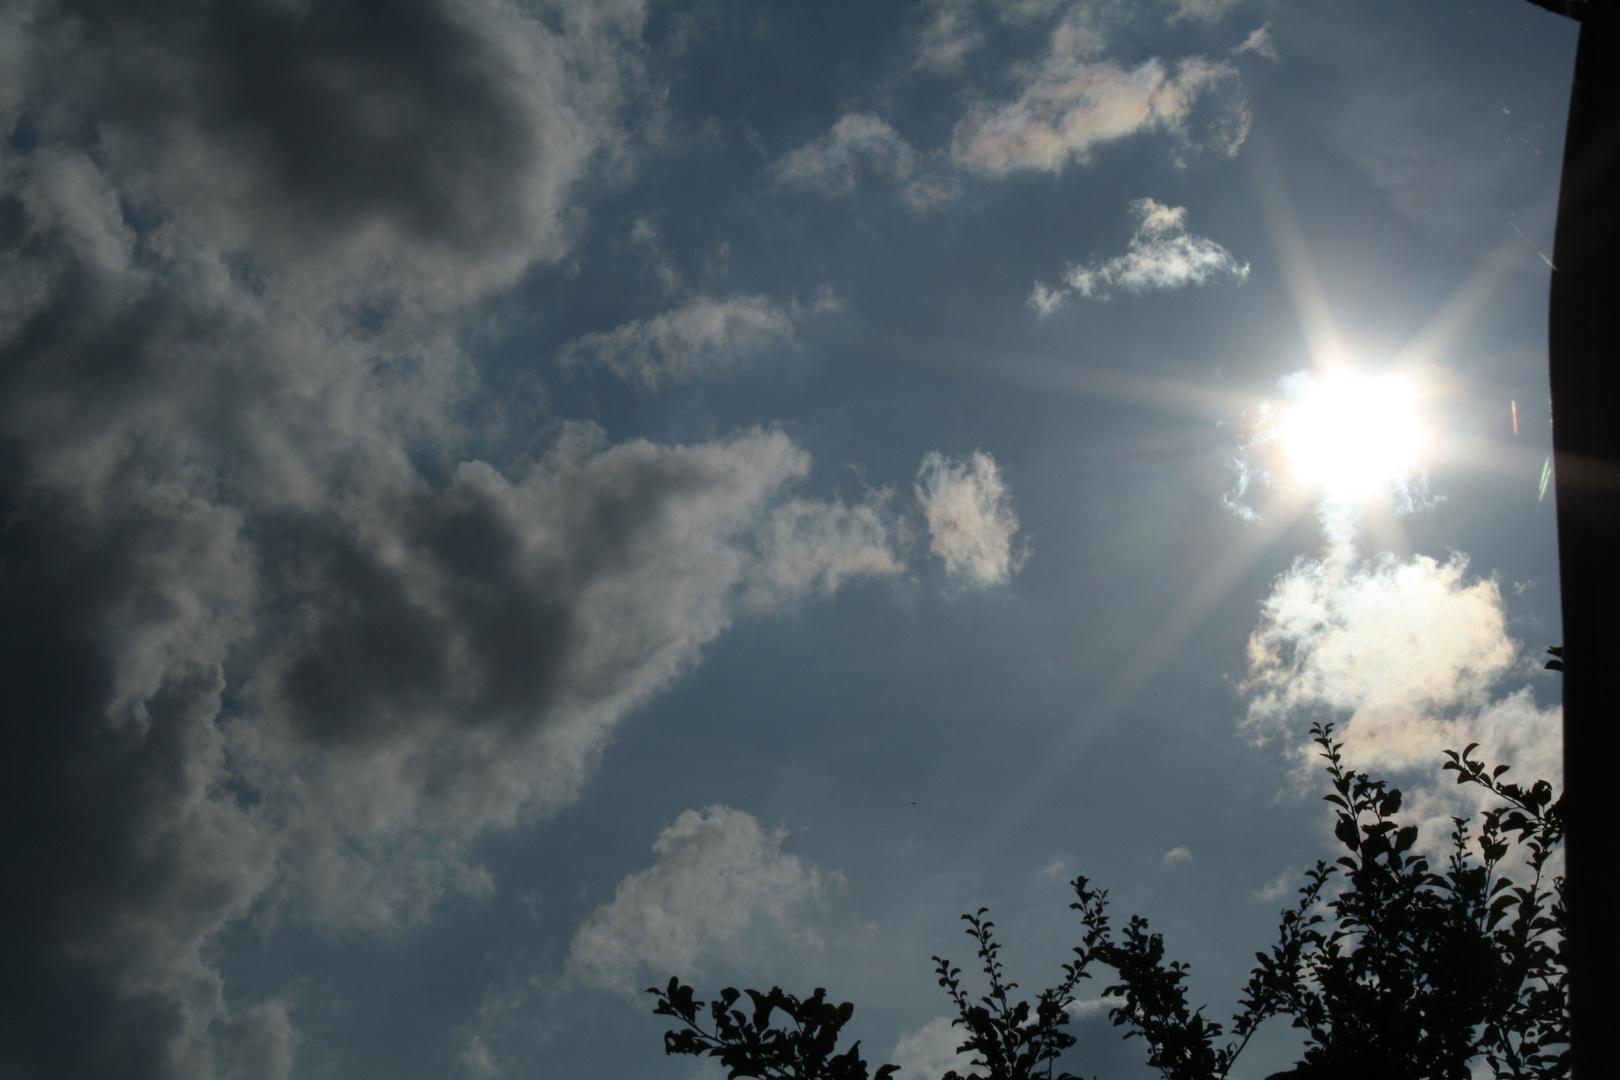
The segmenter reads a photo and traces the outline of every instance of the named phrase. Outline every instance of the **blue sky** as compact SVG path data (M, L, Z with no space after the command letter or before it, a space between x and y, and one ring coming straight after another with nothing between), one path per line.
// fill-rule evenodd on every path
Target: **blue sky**
M0 10L0 408L9 967L31 991L0 1025L0 1071L27 1077L720 1077L714 1066L666 1058L642 988L677 974L702 988L772 984L852 1001L865 1055L937 1078L955 1046L929 956L973 957L957 915L990 905L1024 987L1054 976L1076 930L1065 881L1084 873L1194 965L1193 998L1223 1017L1294 887L1332 843L1304 740L1313 720L1337 721L1355 764L1397 777L1431 844L1465 797L1438 781L1438 749L1476 741L1529 777L1557 769L1558 687L1539 656L1560 639L1544 347L1547 270L1576 24L1518 0L1311 3L1306 0L960 0L835 4L258 0L231 5L19 1ZM1072 1071L1148 1076L1089 987L1077 1008ZM1297 1043L1279 1028L1245 1052L1244 1076L1285 1067Z

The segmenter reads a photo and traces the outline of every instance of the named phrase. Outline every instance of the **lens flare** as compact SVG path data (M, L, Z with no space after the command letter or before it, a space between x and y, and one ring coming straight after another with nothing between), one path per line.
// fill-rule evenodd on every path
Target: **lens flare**
M1284 382L1294 400L1278 419L1277 436L1295 479L1341 501L1365 500L1401 484L1418 466L1425 440L1416 389L1410 380L1400 375L1369 376L1342 369L1321 376L1299 375Z

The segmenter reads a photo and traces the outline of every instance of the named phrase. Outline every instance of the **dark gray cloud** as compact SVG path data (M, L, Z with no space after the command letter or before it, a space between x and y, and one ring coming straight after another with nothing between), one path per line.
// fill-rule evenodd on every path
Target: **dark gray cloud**
M857 575L895 571L882 509L788 497L810 460L783 435L762 430L685 446L607 442L596 431L569 427L543 457L485 464L466 451L461 417L486 399L459 337L477 304L567 251L582 222L575 186L634 166L631 104L650 102L639 58L642 4L265 3L38 3L8 10L0 111L8 135L0 167L0 421L6 724L7 917L15 980L33 991L0 1027L0 1060L38 1076L286 1077L299 1045L292 998L245 999L226 986L210 951L221 930L249 918L297 917L332 932L410 927L447 893L487 894L491 878L465 852L479 833L553 811L577 795L615 722L689 665L729 623Z

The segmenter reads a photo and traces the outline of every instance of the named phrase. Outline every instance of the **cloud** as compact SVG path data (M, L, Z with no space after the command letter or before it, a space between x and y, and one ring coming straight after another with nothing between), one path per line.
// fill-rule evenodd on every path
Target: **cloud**
M1268 23L1257 28L1249 34L1245 41L1232 50L1234 54L1251 53L1276 61L1280 59L1270 32L1270 24Z
M1066 305L1071 295L1070 291L1065 289L1053 289L1038 281L1033 284L1030 295L1026 300L1026 305L1035 311L1039 317L1044 318L1053 314Z
M1194 21L1206 23L1213 23L1222 19L1244 0L1166 0L1176 8L1169 17L1169 22Z
M1296 869L1290 868L1280 872L1279 876L1252 894L1256 899L1266 902L1272 902L1287 895L1295 894L1303 876Z
M1078 1000L1071 1003L1066 1010L1070 1016L1076 1019L1086 1019L1101 1014L1114 1006L1110 998L1100 997Z
M818 939L799 925L803 914L823 903L824 889L819 870L780 850L786 830L767 831L749 814L719 805L701 811L687 810L660 834L653 847L660 859L650 868L629 875L619 883L613 901L594 912L573 938L567 965L570 975L601 988L635 992L649 976L655 980L674 973L690 980L703 960L716 956L738 959L761 934L774 944L813 948Z
M766 296L748 296L723 299L699 297L647 319L629 322L606 332L589 333L564 344L558 358L564 364L596 364L651 393L663 385L686 383L707 373L737 366L793 339L793 325L788 315Z
M957 1047L965 1041L966 1034L953 1025L951 1018L939 1016L917 1030L901 1036L887 1061L899 1066L903 1076L917 1080L937 1080L950 1070L964 1077L972 1073L973 1052L957 1052Z
M1124 255L1088 266L1071 265L1064 276L1069 290L1056 290L1037 281L1026 303L1044 318L1062 307L1073 294L1096 300L1108 300L1116 287L1133 293L1206 284L1219 276L1244 281L1250 270L1214 240L1189 234L1185 227L1187 209L1167 206L1149 198L1135 200L1130 207L1140 221Z
M918 214L928 213L954 202L962 195L962 183L953 177L943 177L931 175L920 177L902 190L902 199L910 210Z
M930 551L944 562L947 573L971 587L985 587L1007 583L1028 557L1027 549L1014 549L1013 538L1019 527L1005 483L992 456L977 450L967 459L953 461L934 451L924 457L914 489L924 512L930 537Z
M1100 59L1104 44L1099 32L1077 20L1065 20L1053 33L1047 51L1038 62L1013 69L1023 88L1015 100L998 104L983 101L969 110L954 130L951 151L956 162L995 176L1026 169L1058 173L1070 162L1088 164L1094 147L1141 132L1163 132L1184 152L1202 149L1233 156L1246 138L1251 119L1236 67L1197 56L1180 60L1170 70L1156 58L1129 70L1113 60Z
M1528 786L1543 778L1562 791L1563 775L1563 709L1538 706L1532 689L1528 685L1451 720L1445 733L1445 747L1459 751L1471 744L1479 744L1471 756L1490 765L1507 764L1511 769L1499 779ZM1403 818L1420 825L1418 848L1437 859L1450 850L1453 818L1471 816L1502 802L1476 785L1457 785L1449 772L1403 784ZM1425 764L1432 767L1440 760L1437 750ZM1552 873L1562 873L1562 865L1553 865ZM1516 864L1505 868L1513 872L1522 868Z
M1000 23L1019 25L1050 16L1063 9L1071 0L966 0L925 0L920 7L927 12L927 22L919 32L913 69L948 75L960 73L968 56L982 48L986 40L976 9L981 7L991 9ZM1079 5L1075 5L1082 15L1087 12Z
M1167 852L1163 857L1164 863L1168 866L1173 866L1192 859L1192 852L1187 846L1181 845Z
M928 20L919 35L914 68L941 74L953 74L960 71L967 56L982 47L985 39L974 13L974 0L925 0L924 6L928 12Z
M1443 563L1421 555L1405 561L1388 554L1360 563L1341 554L1321 561L1302 558L1276 582L1249 642L1248 723L1263 726L1314 713L1349 714L1339 732L1358 767L1402 768L1435 760L1454 734L1447 720L1487 704L1492 687L1520 664L1517 644L1508 635L1500 591L1494 579L1469 579L1467 558L1456 554Z
M895 549L906 542L907 524L889 511L890 491L877 491L855 505L802 498L789 499L776 506L754 537L760 558L748 580L747 601L765 610L773 610L811 592L830 594L855 577L898 575L904 567Z
M322 933L399 933L419 923L445 895L487 895L493 883L469 852L477 836L545 816L578 797L617 722L701 658L702 648L736 621L898 566L881 498L852 505L797 495L810 458L779 431L750 431L687 445L608 441L594 428L556 424L549 450L503 434L511 404L494 399L463 347L482 303L565 254L580 230L577 186L633 167L638 117L655 97L640 62L644 6L635 2L523 5L422 1L327 18L304 4L104 5L89 16L36 6L0 82L8 141L0 181L0 516L0 688L15 719L0 784L12 845L1 914L13 932L12 978L34 990L1 1035L0 1056L30 1074L72 1076L286 1077L300 1045L292 997L242 995L212 960L223 930L296 918ZM782 324L768 302L747 298L716 323L733 347ZM703 351L671 330L666 351L649 353L660 380Z
M916 154L905 140L880 118L870 113L853 113L842 116L827 134L783 156L769 168L778 184L816 191L828 197L844 195L854 190L863 174L871 173L897 181L909 176L916 164Z

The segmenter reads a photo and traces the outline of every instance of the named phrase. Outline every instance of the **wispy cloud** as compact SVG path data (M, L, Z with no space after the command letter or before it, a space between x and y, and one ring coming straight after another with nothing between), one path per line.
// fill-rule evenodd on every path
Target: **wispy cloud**
M1170 136L1183 151L1208 150L1232 156L1246 138L1251 122L1238 71L1228 63L1199 57L1184 58L1169 68L1156 58L1130 69L1103 57L1104 43L1100 32L1081 19L1069 19L1058 25L1041 60L1013 69L1023 88L1015 100L1001 103L983 102L973 107L955 127L951 153L958 163L997 176L1024 169L1058 173L1070 162L1086 164L1096 146L1141 132L1158 131Z
M645 982L644 970L658 977L673 973L691 979L706 958L740 956L751 939L812 948L819 940L801 925L801 915L823 902L824 888L819 870L780 850L786 830L765 831L750 814L722 806L712 806L702 811L688 810L660 834L653 848L660 855L657 863L620 881L613 901L596 910L574 936L567 963L568 973L588 984L633 993Z
M864 174L872 174L897 181L908 177L916 165L917 155L910 145L883 120L872 113L851 113L841 117L827 134L786 154L769 168L778 184L816 191L829 197L847 194L855 189Z
M558 360L565 365L595 364L650 392L665 386L681 384L710 373L741 365L793 339L793 324L788 315L766 296L748 296L719 299L701 296L649 318L625 323L609 331L586 334L563 345Z
M1275 61L1280 59L1270 32L1270 23L1257 28L1249 34L1243 43L1233 49L1233 54L1251 53Z
M1215 241L1186 232L1187 209L1168 206L1146 197L1130 204L1139 222L1126 253L1100 263L1070 266L1064 277L1068 289L1053 289L1037 281L1026 303L1044 318L1062 307L1073 294L1092 300L1108 300L1115 288L1135 293L1205 284L1217 278L1246 279L1250 270Z
M1174 866L1193 859L1191 849L1184 845L1180 845L1165 853L1162 861L1168 866Z
M924 457L914 489L924 512L930 537L930 550L943 561L948 574L969 586L984 587L1007 583L1028 556L1027 549L1015 547L1013 539L1020 527L1007 488L993 457L979 450L964 460L951 460L934 451Z
M951 74L960 71L967 56L982 47L985 39L974 12L975 0L924 0L923 6L927 12L927 21L919 33L914 67L942 74Z
M1221 20L1244 0L1165 0L1175 8L1168 18L1171 23L1186 21L1193 21L1211 23Z
M1256 899L1266 902L1271 902L1295 892L1303 878L1297 870L1290 868L1280 873L1280 875L1252 894Z
M928 213L950 204L960 198L963 190L960 181L953 177L929 175L918 178L903 189L901 196L908 208L919 214Z

